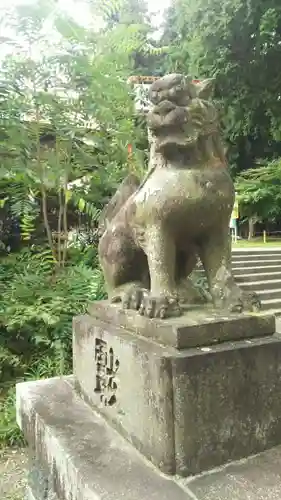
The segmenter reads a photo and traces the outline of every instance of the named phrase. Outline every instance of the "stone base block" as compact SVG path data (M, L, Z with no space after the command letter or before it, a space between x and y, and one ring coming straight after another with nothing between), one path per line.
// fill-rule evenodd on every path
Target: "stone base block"
M25 500L197 500L274 500L280 500L281 496L281 446L247 459L240 461L202 475L185 479L167 477L161 474L140 456L136 450L123 439L84 403L77 396L74 391L72 378L23 383L17 386L17 407L18 421L29 443L30 461L29 484Z
M162 475L141 457L139 453L101 418L97 415L76 395L71 378L63 379L58 378L42 381L17 384L17 419L28 443L33 462L31 467L28 491L28 500L127 500L171 500L191 500L192 498L181 486L176 484L173 480Z
M74 319L74 373L76 387L88 403L102 414L109 422L155 465L165 473L189 476L262 451L281 443L281 337L277 334L269 336L181 350L154 341L117 325L89 315L85 315Z

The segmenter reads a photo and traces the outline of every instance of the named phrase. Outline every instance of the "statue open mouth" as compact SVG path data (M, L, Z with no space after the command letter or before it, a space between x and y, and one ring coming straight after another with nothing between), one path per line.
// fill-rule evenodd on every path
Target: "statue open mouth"
M198 86L178 75L171 75L166 79L156 81L152 86L150 90L150 99L154 106L150 111L147 116L148 127L150 131L154 145L155 151L160 153L165 157L170 157L175 155L177 150L180 154L185 153L185 149L195 146L198 141L199 137L207 137L215 133L217 129L217 112L212 103L208 102L208 85Z
M181 129L183 125L188 122L188 109L185 107L177 105L171 101L165 100L159 104L154 107L148 115L148 125L155 134L159 131L161 132L162 129L173 128Z
M198 140L198 138L200 127L194 123L190 112L188 106L181 106L171 101L166 99L153 107L153 108L148 114L147 118L148 126L154 138L155 146L155 150L162 153L164 156L171 153L175 148L182 149L187 148Z

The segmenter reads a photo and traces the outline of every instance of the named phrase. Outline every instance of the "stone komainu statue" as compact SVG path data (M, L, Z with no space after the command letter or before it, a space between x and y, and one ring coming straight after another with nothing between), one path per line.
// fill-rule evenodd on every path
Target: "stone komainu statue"
M179 74L170 74L156 81L150 88L150 99L153 106L147 116L150 144L150 158L148 172L142 182L132 175L127 177L102 214L100 225L101 237L99 245L99 255L109 297L112 302L122 302L124 308L134 309L147 316L164 318L181 314L180 302L188 299L188 288L192 286L188 277L193 270L199 256L205 270L214 307L235 312L258 309L260 305L257 295L244 293L234 281L231 268L231 251L229 233L229 222L234 201L234 186L226 167L226 163L220 137L217 111L210 99L213 84L211 79L198 84ZM187 292L183 299L183 289Z

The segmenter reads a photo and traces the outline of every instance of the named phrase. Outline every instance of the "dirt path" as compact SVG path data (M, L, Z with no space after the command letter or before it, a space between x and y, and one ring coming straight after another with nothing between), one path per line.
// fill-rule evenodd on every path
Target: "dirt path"
M24 500L26 478L25 470L27 461L26 458L25 451L21 449L0 449L0 500Z

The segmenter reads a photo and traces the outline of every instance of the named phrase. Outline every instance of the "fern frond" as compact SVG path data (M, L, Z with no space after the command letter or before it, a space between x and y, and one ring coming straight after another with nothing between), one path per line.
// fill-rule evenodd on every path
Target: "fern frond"
M92 221L98 221L100 216L100 210L92 203L84 198L82 198L80 194L75 192L76 191L72 191L71 199L80 212L85 214L89 216Z

